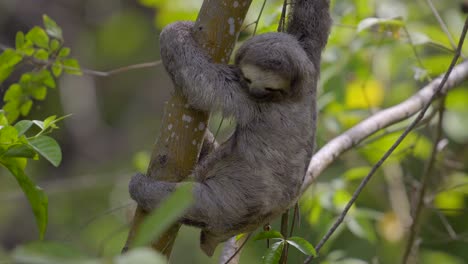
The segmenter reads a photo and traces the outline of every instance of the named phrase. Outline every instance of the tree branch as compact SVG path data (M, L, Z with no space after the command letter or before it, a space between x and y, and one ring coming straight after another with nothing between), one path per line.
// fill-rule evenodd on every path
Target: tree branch
M441 76L429 83L413 96L399 104L376 113L330 141L314 154L310 162L302 187L302 193L306 190L322 172L342 154L352 148L378 131L388 127L412 116L423 109L424 105L431 101L431 98L434 94L443 77ZM465 61L455 66L441 92L444 93L460 84L462 82L468 79L468 61Z
M382 117L386 120L397 120L402 117L408 117L412 115L410 111L415 110L421 111L395 142L372 168L368 175L363 179L340 215L333 225L327 232L317 245L315 249L318 253L324 244L341 224L349 210L356 200L363 189L378 169L406 137L418 124L424 117L425 113L436 98L446 93L449 86L453 87L458 83L453 80L449 83L450 75L454 72L455 66L461 54L461 50L468 30L468 17L465 22L458 46L450 65L447 71L443 76L438 78L409 99L399 104L399 108L395 109L395 107L390 108L381 112L380 113L393 109L395 112L386 115ZM370 128L374 128L380 130L382 123L377 122L377 126L370 126L369 120L379 121L372 118L379 115L379 113L365 120L361 123L347 131L343 135L350 137L343 143L347 143L353 145L358 142L360 138L359 134L354 134L361 128L367 128L359 125L368 124ZM313 256L309 256L304 263L309 263L313 258ZM394 116L398 109L402 115ZM372 131L372 129L366 129L363 133ZM467 65L465 61L462 65ZM336 157L337 155L331 156Z

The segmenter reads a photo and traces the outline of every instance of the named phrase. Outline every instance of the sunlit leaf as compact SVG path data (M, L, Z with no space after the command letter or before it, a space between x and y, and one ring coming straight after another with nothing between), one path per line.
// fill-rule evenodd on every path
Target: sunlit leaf
M67 57L68 55L69 57L70 52L70 48L65 47L61 49L58 55L58 57L63 58Z
M33 89L31 93L31 95L34 99L39 100L44 100L46 98L47 92L47 87L43 86L39 86L39 87Z
M140 151L133 155L133 165L137 172L138 171L146 171L150 162L150 155L148 152Z
M366 109L370 107L377 107L381 105L383 101L385 92L383 86L379 81L371 79L365 80L360 80L356 79L351 82L349 82L346 88L346 106L350 108L361 108Z
M351 198L351 194L347 191L343 189L341 189L336 191L333 197L333 203L336 209L341 210L344 208Z
M351 168L345 172L344 177L345 178L348 180L352 181L353 180L359 180L367 176L371 169L372 168L368 166L365 166L361 167L357 167Z
M59 49L60 45L60 42L56 39L52 39L50 43L50 51L53 52L54 52Z
M429 72L431 76L437 76L446 72L451 62L452 58L451 54L436 54L438 55L426 56L422 58L422 62L425 68L429 69Z
M77 75L81 75L82 74L78 61L75 59L67 59L63 60L63 67L66 73L71 74Z
M8 120L5 115L4 111L0 109L0 128L4 126L5 126L9 125Z
M38 49L34 54L34 58L35 58L39 60L46 61L49 59L49 55L47 51L43 49Z
M56 119L56 115L53 115L48 117L44 120L43 125L44 125L44 129L47 129L48 128L55 123Z
M26 35L26 39L30 40L32 42L36 45L41 48L48 48L49 42L49 38L46 32L41 28L37 26L34 26Z
M10 101L6 103L3 107L4 112L5 110L5 115L7 118L9 123L13 123L19 116L20 113L18 107L19 109L19 102L15 100L16 101Z
M17 32L15 40L15 45L16 49L21 49L23 46L25 41L25 37L23 32L19 31L20 32Z
M23 57L12 49L5 49L0 55L0 84L7 78L8 78L14 69L14 65L15 66L20 62L21 62Z
M54 62L51 69L52 69L52 72L55 77L59 77L62 73L62 71L63 69L61 64L57 62Z
M33 103L34 102L30 99L27 99L26 101L21 104L20 109L19 109L22 116L24 116L28 115L32 107Z
M18 139L18 131L14 128L16 127L9 126L5 126L0 129L0 143L3 145L11 144L15 143Z
M8 89L4 96L4 101L11 101L18 100L22 97L23 93L21 86L18 84L12 84Z
M463 193L454 191L446 191L440 193L435 197L434 202L435 206L438 208L443 208L449 214L454 215L458 215L463 213L463 209L465 208L465 196Z

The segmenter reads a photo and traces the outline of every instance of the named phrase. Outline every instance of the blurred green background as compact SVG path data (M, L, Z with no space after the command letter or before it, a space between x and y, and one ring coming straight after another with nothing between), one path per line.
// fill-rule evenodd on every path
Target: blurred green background
M162 0L118 1L112 0L0 0L0 44L14 47L15 33L42 24L42 15L46 14L62 26L65 42L83 68L84 76L63 76L59 81L59 89L51 90L46 100L35 104L29 119L43 119L53 114L72 114L53 135L62 146L63 160L60 167L55 168L43 160L29 163L27 171L49 196L49 221L46 240L55 241L87 256L107 257L119 254L127 235L127 226L133 214L134 207L127 193L127 184L134 171L145 171L152 145L157 137L164 105L172 90L172 84L161 66L125 71L106 77L98 76L98 71L107 71L134 64L159 60L158 33L164 25L176 20L195 20L202 1ZM431 79L446 71L463 26L464 16L460 10L459 1L336 0L331 2L334 24L328 45L324 53L319 93L320 116L317 142L319 147L331 139L378 110L395 104L411 96ZM405 245L410 210L426 162L430 154L436 123L436 117L420 127L408 137L365 189L344 224L322 250L321 263L398 263ZM444 136L428 188L421 232L419 263L437 264L468 263L468 214L466 204L468 200L468 91L465 84L448 94L443 126ZM405 121L367 141L338 159L304 195L300 202L301 216L295 234L316 244L348 200L359 181L395 140L409 122ZM33 214L14 178L0 167L0 263L9 263L11 256L25 254L26 245L38 237ZM198 248L198 230L184 227L177 240L173 256L173 263L217 263L217 257L206 258ZM283 1L269 0L259 21L257 33L276 30ZM260 263L266 248L265 241L249 241L242 254L241 263ZM263 1L253 1L245 26L254 22L259 14ZM390 20L361 30L365 20L372 17ZM289 263L301 263L305 256L291 248ZM232 129L233 123L225 119L220 131L221 141ZM21 75L18 71L0 86L0 94ZM449 31L447 36L429 5L434 6ZM215 113L211 119L211 131L217 131L221 118ZM254 26L250 25L243 30L240 37L243 41L252 34ZM272 225L278 230L278 222Z

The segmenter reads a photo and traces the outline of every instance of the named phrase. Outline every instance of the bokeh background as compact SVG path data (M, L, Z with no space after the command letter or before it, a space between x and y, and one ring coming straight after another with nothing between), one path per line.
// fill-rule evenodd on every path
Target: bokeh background
M158 34L163 26L174 20L194 20L202 1L164 0L119 1L101 0L0 0L0 44L5 47L14 46L16 31L26 32L34 26L42 24L42 15L47 14L62 27L66 46L71 48L73 57L79 60L84 74L80 76L62 76L57 89L50 90L46 100L36 103L28 119L42 119L54 114L71 114L52 135L60 142L64 159L57 169L43 160L29 163L27 171L49 196L49 221L46 239L64 244L88 257L109 257L119 253L127 235L127 227L133 213L133 205L127 193L127 184L133 172L145 170L153 143L157 137L164 106L172 90L172 85L161 65L111 74L111 70L131 65L159 60ZM319 100L320 112L318 147L374 112L408 98L426 83L446 70L453 55L453 44L458 41L464 19L458 1L336 0L332 2L334 23L330 40L324 55ZM388 163L381 169L361 196L344 225L322 251L321 263L397 263L405 246L409 214L422 171L429 156L436 123L432 121L420 126L400 147ZM468 92L465 84L448 95L445 115L443 144L430 182L420 241L420 263L468 263L468 225L466 208L468 189ZM361 179L396 138L407 123L403 122L344 155L319 178L318 182L307 191L300 203L301 215L295 234L315 244L331 224ZM14 178L0 167L0 263L7 262L38 237L33 214ZM184 227L177 241L173 256L174 263L217 263L217 258L207 259L198 248L198 230ZM276 30L282 1L269 0L260 18L257 33ZM263 241L250 241L242 254L242 263L260 263L267 246ZM373 27L360 31L358 25L369 17L401 20L401 25ZM254 1L245 24L253 23L258 17L263 1ZM19 70L0 86L0 96L22 74ZM233 122L224 119L218 138L222 140L232 129ZM432 3L448 29L450 37L445 33L431 8ZM298 263L306 257L291 249L290 263ZM222 119L215 113L211 119L211 129L216 132ZM254 26L250 25L240 34L241 41L252 34Z

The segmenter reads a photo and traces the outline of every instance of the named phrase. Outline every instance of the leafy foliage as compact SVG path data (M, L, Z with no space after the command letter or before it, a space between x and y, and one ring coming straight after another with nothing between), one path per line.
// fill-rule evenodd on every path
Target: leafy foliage
M29 159L37 159L41 156L57 167L63 158L59 144L52 138L43 134L48 134L59 127L55 124L62 119L52 115L43 121L37 120L21 120L16 122L19 117L28 115L35 101L45 99L47 95L47 90L56 88L56 79L62 74L62 70L70 74L82 74L78 63L75 59L69 58L70 49L63 46L62 30L52 19L45 15L43 15L44 28L36 26L26 33L18 32L15 39L16 47L4 50L0 55L0 84L6 80L21 63L32 62L36 67L29 72L23 73L18 82L11 84L5 93L3 99L5 103L0 111L0 164L7 168L15 178L28 199L35 216L40 238L44 237L48 220L48 199L43 190L37 186L25 172L25 168ZM33 127L37 127L40 131L30 136L26 135Z
M276 241L271 247L267 250L263 259L263 263L268 264L274 264L279 263L284 247L288 244L292 246L301 252L306 255L312 256L316 256L317 254L313 246L308 241L303 238L295 236L285 239L280 232L273 230L269 231L259 232L254 238L254 240L259 240L272 239Z
M75 59L69 58L70 53L70 49L63 46L63 41L61 29L57 25L52 19L45 15L43 17L45 29L35 26L28 33L18 32L16 36L16 45L15 49L6 49L0 56L0 84L9 76L20 62L32 62L37 65L37 69L23 74L18 82L11 85L3 98L5 102L3 109L9 122L12 123L20 116L25 116L29 114L34 100L44 100L47 94L47 88L56 88L56 83L54 78L59 78L63 71L67 73L80 75L81 71L78 63Z

